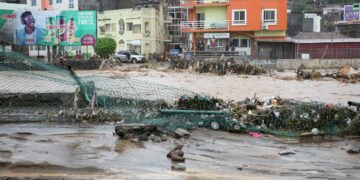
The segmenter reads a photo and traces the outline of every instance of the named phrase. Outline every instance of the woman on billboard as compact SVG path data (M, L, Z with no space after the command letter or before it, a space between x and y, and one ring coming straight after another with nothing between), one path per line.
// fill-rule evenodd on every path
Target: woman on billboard
M21 22L24 26L24 28L16 32L17 40L17 44L20 45L38 45L43 34L40 28L36 27L35 24L35 20L31 12L29 11L25 11L20 17Z

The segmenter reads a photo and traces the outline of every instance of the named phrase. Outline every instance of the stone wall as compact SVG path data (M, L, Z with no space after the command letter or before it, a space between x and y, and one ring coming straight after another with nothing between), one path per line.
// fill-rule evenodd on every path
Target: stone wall
M65 60L62 66L65 68L68 68L66 67L70 66L75 70L94 70L99 69L100 65L102 61L97 59L92 59L90 60Z

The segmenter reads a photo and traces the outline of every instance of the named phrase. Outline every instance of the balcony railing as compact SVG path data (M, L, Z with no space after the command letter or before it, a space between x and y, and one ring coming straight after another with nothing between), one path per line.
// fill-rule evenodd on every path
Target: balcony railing
M229 0L181 0L180 5L183 6L201 6L212 5L216 6L223 5L227 5L229 4Z
M184 30L227 30L229 29L230 21L226 20L221 20L223 21L182 21L181 24L181 29Z

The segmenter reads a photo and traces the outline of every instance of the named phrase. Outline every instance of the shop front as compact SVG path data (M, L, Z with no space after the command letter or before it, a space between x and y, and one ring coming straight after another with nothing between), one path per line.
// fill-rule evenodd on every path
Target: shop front
M250 38L246 36L236 35L232 35L229 33L204 33L200 34L197 34L196 43L196 51L216 51L227 52L225 51L241 52L245 55L251 55L251 38Z
M229 42L230 34L231 33L204 33L196 37L200 37L196 39L196 50L199 51L228 51L230 46L230 40Z

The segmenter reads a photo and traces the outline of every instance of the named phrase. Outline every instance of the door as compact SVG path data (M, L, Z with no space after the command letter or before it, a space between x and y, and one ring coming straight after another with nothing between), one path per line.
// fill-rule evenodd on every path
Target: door
M204 29L205 21L205 13L197 13L196 16L197 23L196 24L196 29Z
M118 57L120 61L126 61L127 58L126 57L124 53L125 52L121 52L121 51L117 53L117 57Z
M126 60L126 61L131 62L131 54L129 52L125 52L124 55L126 56L124 56Z

